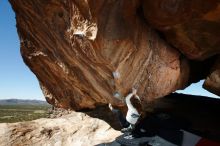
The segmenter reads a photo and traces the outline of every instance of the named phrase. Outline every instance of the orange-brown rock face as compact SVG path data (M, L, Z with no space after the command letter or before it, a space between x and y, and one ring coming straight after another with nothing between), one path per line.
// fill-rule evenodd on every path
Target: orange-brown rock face
M156 0L158 1L147 0L143 1L143 6L145 17L150 24L161 31L165 34L167 40L189 58L192 59L203 60L209 57L220 53L220 28L219 30L220 22L220 0L211 0L207 1L199 0Z
M204 60L209 58L217 54L220 54L220 0L211 0L207 1L197 0L193 0L189 1L185 0L158 0L156 1L146 0L142 3L145 18L153 27L161 31L165 36L167 41L174 46L184 54L187 58L195 60ZM206 79L204 86L204 88L215 94L220 95L220 82L219 75L220 77L219 66L219 59L213 67L210 75ZM198 73L197 77L200 74L204 74L202 73Z
M139 11L141 5L138 0L122 0L118 1L110 0L53 0L49 1L41 0L10 0L11 3L16 13L17 27L21 43L21 52L25 62L35 74L39 81L45 96L49 103L66 108L71 108L77 110L85 108L93 108L98 105L110 103L117 105L121 104L119 97L124 96L135 86L138 90L138 94L141 98L143 106L147 102L159 97L169 94L177 89L185 87L188 80L189 70L187 61L174 49L161 39L158 36L145 22L143 17Z
M210 75L207 77L203 86L204 86L204 88L210 91L215 94L220 96L220 58L219 56L212 68L210 72Z

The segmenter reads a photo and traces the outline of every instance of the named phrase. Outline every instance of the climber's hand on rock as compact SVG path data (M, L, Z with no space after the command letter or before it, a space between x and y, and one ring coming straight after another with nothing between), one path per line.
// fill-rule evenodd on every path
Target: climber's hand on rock
M132 94L135 95L137 94L137 89L136 88L132 88Z

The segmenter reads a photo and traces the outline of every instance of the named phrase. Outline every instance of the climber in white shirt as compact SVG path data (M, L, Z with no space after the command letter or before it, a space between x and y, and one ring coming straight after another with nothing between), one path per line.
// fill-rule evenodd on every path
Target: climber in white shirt
M135 108L131 101L131 98L134 97L140 101L141 101L138 95L137 94L137 90L134 88L132 88L132 93L129 93L125 98L125 102L128 108L128 109L126 116L127 123L128 121L130 124L130 126L126 128L124 128L120 131L125 132L130 132L134 129L135 125L140 117L140 113L138 112L137 108Z
M134 88L132 88L132 92L127 95L124 99L125 99L125 102L128 108L128 110L126 116L126 120L124 117L121 111L112 107L112 106L110 103L109 106L110 110L116 115L119 120L120 123L123 128L121 131L124 133L126 132L130 132L134 130L135 125L139 119L141 114L138 111L132 103L131 101L132 97L134 97L139 100L139 104L141 100L140 99L138 95L137 94L137 90Z

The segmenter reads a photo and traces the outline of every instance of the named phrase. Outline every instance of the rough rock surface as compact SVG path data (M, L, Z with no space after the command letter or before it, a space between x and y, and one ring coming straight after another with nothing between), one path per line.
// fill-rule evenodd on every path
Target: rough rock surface
M93 108L99 105L110 103L114 105L123 105L118 98L125 96L132 87L136 87L141 98L143 107L149 101L168 94L178 89L183 88L188 84L189 69L187 60L175 49L170 46L156 34L154 30L147 25L140 10L141 4L138 0L122 0L118 1L112 0L53 0L49 1L41 0L30 0L26 1L22 0L10 0L14 10L16 13L17 27L21 43L21 51L24 61L36 75L40 83L41 87L48 102L56 106L78 110L85 108Z
M147 20L151 25L164 33L167 40L169 42L178 49L190 59L194 59L203 60L209 57L220 53L220 28L219 30L220 22L220 0L208 0L210 1L194 0L187 1L185 0L156 0L158 1L144 0L143 3L143 9L145 16Z
M217 54L220 54L220 0L211 0L207 1L197 0L189 0L191 1L183 0L159 0L155 1L149 0L143 0L143 7L144 15L147 21L155 28L162 32L168 42L181 51L184 55L190 59L203 60L207 59ZM207 79L204 84L204 88L220 96L220 83L219 78L220 74L218 70L213 69L211 75ZM219 68L219 62L217 62L213 68Z
M211 72L210 70L210 75L207 77L203 86L204 86L204 88L210 91L215 94L220 96L220 57L218 57L215 62L213 66L212 67Z
M40 119L28 122L14 123L6 123L0 124L0 146L13 146L17 145L36 146L46 146L50 145L57 146L90 146L109 142L114 141L114 139L122 133L113 129L108 124L101 120L94 118L92 118L82 113L71 112L71 114L63 116L59 118L51 119Z

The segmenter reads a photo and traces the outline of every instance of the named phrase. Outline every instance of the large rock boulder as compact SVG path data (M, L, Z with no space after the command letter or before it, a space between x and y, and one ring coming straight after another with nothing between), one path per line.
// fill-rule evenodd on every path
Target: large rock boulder
M96 145L113 141L118 136L122 133L113 129L105 122L99 119L92 118L82 113L71 112L73 113L58 118L52 119L40 119L32 121L27 122L13 123L0 123L0 146L16 146L20 145L33 146L46 146L50 145L57 146L66 146L70 145L79 146L89 146Z
M86 108L93 108L99 105L111 103L118 106L124 105L119 99L126 95L132 87L136 87L141 98L143 107L148 102L168 94L178 89L183 88L188 85L189 69L188 62L177 50L173 48L158 36L152 28L147 25L140 9L142 4L137 0L130 1L126 0L115 1L109 0L64 0L53 0L49 1L41 0L30 0L26 1L22 0L10 0L16 14L17 26L21 44L21 51L24 61L37 77L39 81L44 94L48 102L56 106L78 110Z

